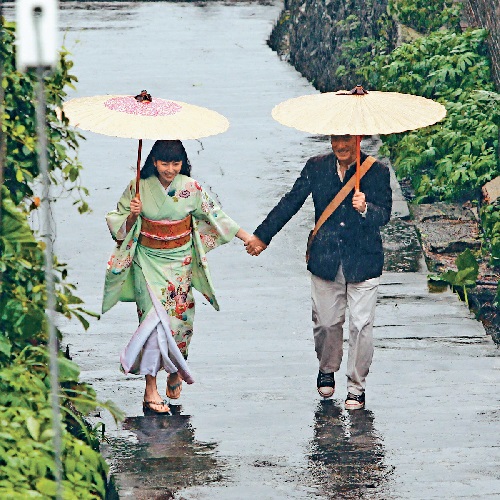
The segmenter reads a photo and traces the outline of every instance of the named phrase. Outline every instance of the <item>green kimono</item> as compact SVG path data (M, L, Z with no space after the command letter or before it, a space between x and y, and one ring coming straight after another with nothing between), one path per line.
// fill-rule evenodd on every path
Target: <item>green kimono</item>
M194 306L193 287L203 294L215 309L219 309L212 283L205 253L220 245L229 242L239 230L239 226L220 209L212 199L194 179L178 174L168 188L164 188L156 176L140 180L140 193L143 206L141 215L152 220L181 220L191 213L193 224L191 240L183 246L173 249L154 249L137 244L141 229L141 216L126 235L125 222L130 212L130 202L135 196L135 181L131 181L118 202L117 209L107 214L106 219L114 240L124 239L109 260L106 274L102 310L104 314L119 301L136 301L140 324L154 307L148 290L148 285L167 312L172 333L182 354L186 357L193 330ZM142 374L140 355L130 372Z

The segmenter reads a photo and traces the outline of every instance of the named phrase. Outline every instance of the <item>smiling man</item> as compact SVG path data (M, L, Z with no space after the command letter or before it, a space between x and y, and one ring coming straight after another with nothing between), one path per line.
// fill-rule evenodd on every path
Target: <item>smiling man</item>
M313 331L316 351L319 362L317 389L320 395L325 398L331 397L335 390L335 374L340 368L343 351L343 328L346 306L349 310L349 346L347 368L347 395L344 406L351 410L364 408L366 381L373 355L373 326L378 286L384 260L380 228L389 221L392 207L392 194L388 167L375 160L361 180L359 191L350 190L347 195L319 229L310 247L308 269L311 273ZM247 251L252 255L259 255L269 244L273 238L302 206L308 196L312 193L316 223L330 203L356 173L356 136L331 136L332 152L309 159L289 192L285 194L255 231L253 236L246 244ZM361 152L361 163L370 157Z

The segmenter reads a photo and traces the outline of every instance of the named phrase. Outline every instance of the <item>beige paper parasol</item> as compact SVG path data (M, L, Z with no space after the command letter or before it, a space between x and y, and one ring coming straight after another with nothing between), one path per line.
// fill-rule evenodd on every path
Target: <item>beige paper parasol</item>
M206 108L188 104L183 102L152 97L145 90L136 96L118 95L102 95L90 97L75 98L63 104L63 110L71 125L82 129L109 136L139 139L137 170L136 192L139 193L139 184L142 143L143 139L157 140L162 139L198 139L225 132L229 126L229 121L219 113Z
M302 96L288 100L277 105L272 111L273 118L281 124L303 131L315 134L334 135L357 135L357 154L356 189L359 190L360 143L362 135L388 134L397 133L420 128L434 124L446 117L446 110L444 106L432 100L414 95L393 92L365 91L360 85L352 90Z

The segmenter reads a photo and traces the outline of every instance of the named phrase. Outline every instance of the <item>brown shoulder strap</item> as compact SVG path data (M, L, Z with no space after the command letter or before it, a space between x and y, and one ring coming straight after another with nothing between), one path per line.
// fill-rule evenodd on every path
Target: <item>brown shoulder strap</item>
M324 223L333 213L344 200L349 193L353 188L355 184L355 175L353 175L337 194L325 209L318 220L309 238L306 256L306 261L308 258L309 250L313 240L320 228ZM373 156L368 156L360 166L360 178L362 178L368 171L376 160Z

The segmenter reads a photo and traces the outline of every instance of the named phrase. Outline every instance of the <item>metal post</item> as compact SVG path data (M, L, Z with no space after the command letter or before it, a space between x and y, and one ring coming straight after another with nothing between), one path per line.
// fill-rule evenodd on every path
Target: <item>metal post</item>
M56 304L53 271L53 247L50 210L50 182L47 149L46 120L46 106L44 79L45 67L40 63L36 68L37 79L36 96L36 119L38 143L38 154L39 168L42 179L42 197L41 201L42 219L42 237L46 242L45 257L45 279L47 299L47 319L50 366L51 402L53 420L53 440L55 467L55 480L57 484L57 491L56 496L58 500L62 499L61 424L61 414L59 404L59 378L58 355L58 342L55 324L55 310ZM42 61L42 37L40 22L42 10L39 6L33 9L35 33L38 51L39 61Z

